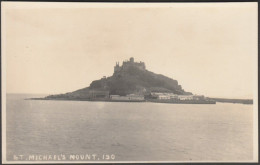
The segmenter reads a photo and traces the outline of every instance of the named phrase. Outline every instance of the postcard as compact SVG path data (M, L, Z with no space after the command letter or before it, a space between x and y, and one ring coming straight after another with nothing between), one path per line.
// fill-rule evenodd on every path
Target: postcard
M214 3L96 3L74 2L2 2L1 18L2 48L1 56L2 70L2 163L6 164L70 163L101 163L204 162L258 162L258 67L257 63L258 49L258 2Z

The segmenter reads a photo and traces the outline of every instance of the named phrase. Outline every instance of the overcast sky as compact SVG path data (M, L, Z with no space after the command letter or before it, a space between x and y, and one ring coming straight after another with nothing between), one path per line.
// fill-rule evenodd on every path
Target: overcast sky
M2 5L3 55L6 62L6 85L7 93L40 93L53 94L69 92L89 86L91 82L105 76L112 76L113 68L116 63L134 57L136 61L141 61L145 62L147 69L153 72L162 74L177 80L184 89L195 94L201 94L212 97L243 98L253 98L254 82L256 85L257 71L257 3L200 3L194 4L190 3L160 4L142 4L124 5L110 4L105 7L97 4L77 3L19 3L4 2Z

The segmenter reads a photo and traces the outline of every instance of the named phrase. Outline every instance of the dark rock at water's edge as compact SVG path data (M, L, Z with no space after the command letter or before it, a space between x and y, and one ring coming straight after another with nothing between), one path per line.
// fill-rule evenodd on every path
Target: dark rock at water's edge
M144 62L135 62L133 58L129 58L131 60L122 62L124 63L120 67L118 62L116 64L113 75L109 77L104 77L99 80L95 80L91 83L89 87L88 87L64 94L52 95L46 97L46 99L66 99L71 100L92 99L107 98L111 95L119 95L124 96L130 94L144 95L148 95L152 92L165 92L172 93L180 95L191 95L192 93L185 91L178 83L178 81L167 77L163 75L154 73L150 71L146 70Z

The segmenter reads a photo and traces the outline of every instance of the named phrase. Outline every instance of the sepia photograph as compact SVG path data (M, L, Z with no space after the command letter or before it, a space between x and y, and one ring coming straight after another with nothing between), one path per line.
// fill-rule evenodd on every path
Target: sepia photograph
M258 6L258 2L178 3L104 3L76 2L1 2L1 39L2 139L2 164L77 163L160 163L229 162L258 162Z

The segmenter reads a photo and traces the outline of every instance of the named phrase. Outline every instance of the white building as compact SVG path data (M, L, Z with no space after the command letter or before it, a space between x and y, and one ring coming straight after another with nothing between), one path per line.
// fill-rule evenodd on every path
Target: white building
M206 98L202 95L179 95L172 93L163 93L155 92L151 92L151 96L157 99L162 100L171 100L169 99L174 100L203 100Z
M158 95L158 99L162 100L166 100L170 99L170 96L168 95Z
M193 95L178 95L178 99L181 100L193 100Z
M168 100L172 98L172 97L176 95L172 93L163 93L153 92L152 91L151 96L161 100Z
M144 100L144 96L142 95L130 94L125 97L127 97L131 100Z

